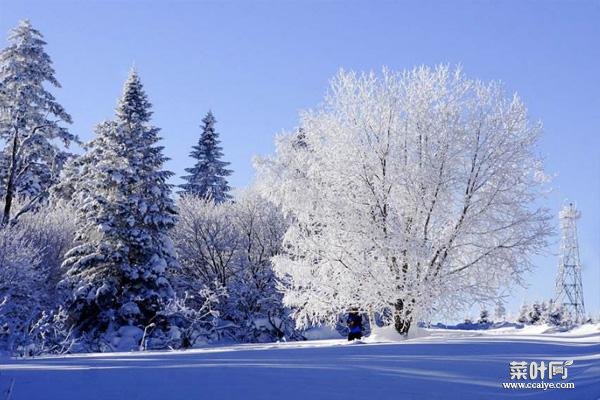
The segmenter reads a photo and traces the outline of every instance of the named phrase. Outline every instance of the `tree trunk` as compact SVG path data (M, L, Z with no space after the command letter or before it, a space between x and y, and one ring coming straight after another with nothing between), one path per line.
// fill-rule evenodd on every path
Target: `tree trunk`
M369 311L368 313L370 332L372 333L374 329L378 328L377 327L374 314L372 307L369 307Z
M412 319L410 310L406 310L404 306L404 302L401 298L395 303L394 324L395 328L399 334L406 336L407 335L411 325Z
M11 156L11 162L9 166L9 172L6 183L5 190L4 208L2 220L2 227L8 224L10 218L10 214L14 192L14 182L16 166L17 162L16 161L18 137L17 133L15 133L13 140Z

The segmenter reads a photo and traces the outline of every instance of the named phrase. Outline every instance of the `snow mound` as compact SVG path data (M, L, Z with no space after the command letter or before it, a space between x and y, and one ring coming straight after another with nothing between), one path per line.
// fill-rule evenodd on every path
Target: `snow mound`
M131 351L138 350L140 345L141 340L144 332L140 328L133 326L121 326L116 335L111 338L111 345L115 351Z
M341 337L340 333L336 330L327 326L323 325L321 326L313 327L302 333L304 337L309 340L319 340L336 339L340 339Z
M423 337L430 336L430 334L427 330L416 327L408 332L408 336L404 336L398 333L393 325L382 327L375 327L367 338L362 340L366 343L380 343L399 342L404 341L408 339L414 339Z
M600 333L600 323L597 323L593 324L585 324L572 329L570 333L577 335L592 335Z

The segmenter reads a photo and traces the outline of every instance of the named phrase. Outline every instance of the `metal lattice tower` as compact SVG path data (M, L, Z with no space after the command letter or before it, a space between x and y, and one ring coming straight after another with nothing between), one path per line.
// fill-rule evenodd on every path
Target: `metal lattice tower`
M569 205L565 205L559 213L561 236L558 270L556 281L556 292L554 301L556 305L561 305L565 313L576 323L584 322L585 318L585 314L579 253L576 220L580 218L581 214L571 202Z

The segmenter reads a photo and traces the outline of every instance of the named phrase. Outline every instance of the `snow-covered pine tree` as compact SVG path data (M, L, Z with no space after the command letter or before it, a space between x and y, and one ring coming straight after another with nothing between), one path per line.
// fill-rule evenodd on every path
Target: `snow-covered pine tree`
M170 195L171 187L167 182L172 173L162 169L166 159L162 154L162 147L157 145L159 128L150 125L151 107L137 73L133 69L124 86L123 94L117 106L115 120L102 123L96 128L96 138L89 144L87 153L78 160L79 166L85 169L83 177L75 185L74 201L78 207L81 226L77 234L80 244L67 253L64 267L68 269L68 275L64 282L72 288L72 296L67 305L71 323L81 333L89 332L96 336L107 335L128 324L142 329L156 320L157 314L174 295L167 273L168 269L176 267L175 253L167 233L176 221L176 211Z
M0 138L5 145L0 156L2 168L0 172L1 192L4 203L2 223L6 224L12 216L11 211L15 197L26 197L28 201L24 202L23 210L30 209L32 205L46 194L48 188L53 182L66 158L66 153L54 143L59 140L66 146L77 139L61 123L70 123L72 119L44 86L46 82L55 87L61 87L55 76L50 57L44 50L45 43L41 33L32 27L29 21L23 21L9 34L9 46L0 52Z
M69 203L73 200L77 185L85 178L84 168L85 164L89 159L85 157L77 156L73 156L66 162L61 170L58 181L50 188L50 203L64 202ZM83 145L84 149L86 149L86 145Z
M231 199L230 190L226 177L230 175L232 171L226 168L230 163L222 161L223 154L219 139L219 135L215 130L215 126L216 120L210 110L203 120L202 133L197 145L193 147L193 151L189 154L196 162L192 168L184 169L190 174L182 177L187 182L179 186L182 188L181 194L213 199L217 204Z
M544 314L542 318L543 323L548 324L554 326L558 326L565 325L564 312L561 304L556 304L552 298L547 303L547 307Z
M562 309L561 305L557 305L555 306L549 310L547 318L547 323L553 326L560 326L564 324L565 324L564 317L564 313Z

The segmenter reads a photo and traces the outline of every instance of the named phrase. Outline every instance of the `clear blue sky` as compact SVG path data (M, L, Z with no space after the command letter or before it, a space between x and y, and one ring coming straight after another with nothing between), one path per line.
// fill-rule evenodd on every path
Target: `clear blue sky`
M579 230L587 311L600 314L600 1L555 1L399 2L355 1L335 2L242 1L236 2L66 1L0 1L0 32L5 33L21 19L28 18L44 33L62 88L54 93L75 119L71 130L85 140L91 139L93 125L110 117L130 66L135 63L155 108L154 122L162 128L170 169L179 176L190 163L188 152L198 138L200 120L210 108L215 113L226 156L235 171L230 182L240 188L253 180L252 155L272 153L274 135L296 126L298 111L320 103L329 79L339 69L378 70L384 65L398 70L422 64L460 63L471 77L503 80L510 91L516 91L523 97L534 119L542 119L546 130L539 147L547 162L547 171L556 175L553 193L542 202L556 213L565 198L575 200L583 214ZM514 310L524 299L549 298L553 293L558 245L556 237L546 256L536 258L537 269L528 276L529 290L518 290L509 305Z

